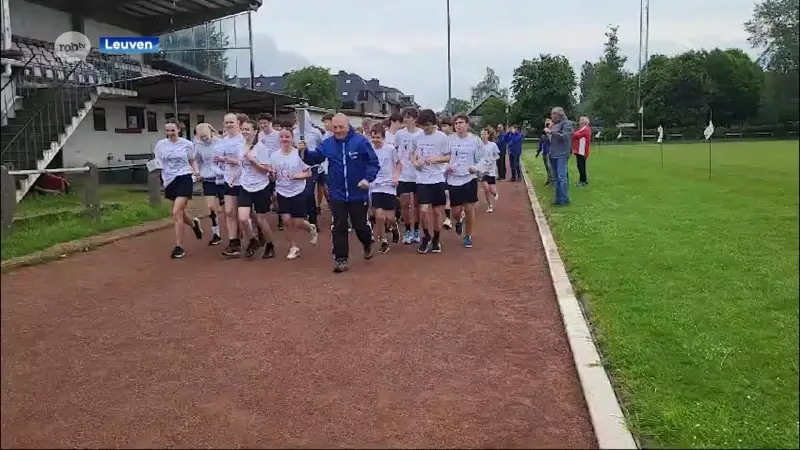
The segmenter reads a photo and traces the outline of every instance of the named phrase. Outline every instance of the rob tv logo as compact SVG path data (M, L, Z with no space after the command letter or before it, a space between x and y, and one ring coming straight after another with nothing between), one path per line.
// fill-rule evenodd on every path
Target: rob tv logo
M100 53L117 54L131 54L160 53L160 45L158 37L100 37L99 47Z

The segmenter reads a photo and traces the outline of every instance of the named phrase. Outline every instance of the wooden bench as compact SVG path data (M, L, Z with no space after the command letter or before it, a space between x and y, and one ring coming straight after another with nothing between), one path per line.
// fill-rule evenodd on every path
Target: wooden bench
M741 139L742 137L742 132L727 132L726 131L725 136L726 141L728 138L737 138Z
M772 132L757 132L756 131L755 136L760 137L774 137L774 133Z
M682 140L683 138L683 134L669 134L668 137L671 141L673 138Z

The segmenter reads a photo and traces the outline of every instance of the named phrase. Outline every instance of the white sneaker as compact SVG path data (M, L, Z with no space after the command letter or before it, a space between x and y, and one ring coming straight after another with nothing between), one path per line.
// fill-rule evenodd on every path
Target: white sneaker
M497 192L493 194L494 200L498 200L499 196L499 195Z
M317 245L318 239L318 231L316 226L312 224L313 225L310 225L309 233L310 237L310 243L313 245Z
M287 256L287 259L293 260L299 257L300 249L297 247L291 247Z
M493 206L490 205L487 209L486 213L487 212L488 213L492 213L493 211Z
M446 218L443 223L443 227L448 230L452 228L452 222L450 218Z

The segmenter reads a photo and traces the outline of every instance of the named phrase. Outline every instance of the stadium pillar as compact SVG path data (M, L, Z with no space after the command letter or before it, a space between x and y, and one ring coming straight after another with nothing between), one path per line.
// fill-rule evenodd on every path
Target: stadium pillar
M229 112L230 112L230 93L228 88L225 88L226 102L226 111Z
M174 117L175 117L177 121L179 117L178 98L178 88L177 79L173 79L173 99L174 113Z
M248 31L248 35L249 41L248 45L249 49L250 65L249 63L250 79L250 89L254 90L255 86L254 79L254 55L253 42L252 19L252 11L248 11L247 15Z
M2 46L2 50L10 50L12 41L11 40L12 36L10 15L10 11L9 0L2 0Z

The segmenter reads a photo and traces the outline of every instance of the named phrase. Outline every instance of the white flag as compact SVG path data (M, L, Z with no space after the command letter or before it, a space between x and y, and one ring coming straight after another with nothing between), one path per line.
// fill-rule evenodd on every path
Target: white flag
M643 114L643 106L644 105L640 106L638 113L641 114Z
M618 136L617 135L617 140L618 140L622 139L623 135L622 129L621 131L620 129Z
M595 136L596 139L599 139L601 136L601 131L598 131Z
M663 141L663 133L664 131L662 126L660 124L657 130L658 132L657 144L658 143L662 143Z
M712 136L714 132L715 129L712 121L710 120L708 125L705 129L703 133L706 140L709 140Z

